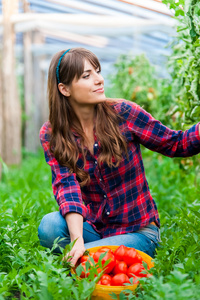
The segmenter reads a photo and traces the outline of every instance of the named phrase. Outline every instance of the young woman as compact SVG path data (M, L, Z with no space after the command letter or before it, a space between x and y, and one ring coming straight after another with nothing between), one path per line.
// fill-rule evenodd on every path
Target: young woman
M146 178L139 144L170 157L185 157L194 155L200 152L200 128L198 123L185 132L171 130L163 125L135 103L125 100L107 100L104 91L104 82L101 72L101 66L96 56L88 50L81 48L74 48L56 53L51 62L48 75L49 121L42 126L40 133L41 144L44 150L46 162L51 166L53 192L59 206L59 212L55 212L45 215L38 229L41 245L51 248L56 237L64 238L60 244L63 248L67 244L77 239L75 244L70 253L72 263L74 265L87 248L103 245L124 245L141 250L153 257L159 242L159 233L160 221L155 202L151 195Z

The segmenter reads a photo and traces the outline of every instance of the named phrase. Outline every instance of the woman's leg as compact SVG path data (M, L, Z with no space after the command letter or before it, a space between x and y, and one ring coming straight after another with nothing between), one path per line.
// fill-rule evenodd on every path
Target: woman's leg
M136 232L118 235L106 238L104 238L94 242L89 242L85 244L86 249L98 246L112 245L121 246L119 245L124 245L128 247L132 247L136 249L144 252L152 257L154 257L156 248L159 246L160 237L159 236L159 229L154 225L149 225L144 228L143 229Z
M41 245L47 248L52 248L55 239L59 237L59 238L63 239L64 238L59 244L63 249L66 245L70 243L70 238L68 229L67 224L65 220L61 215L60 212L53 212L44 216L38 228L38 235L40 242ZM60 252L59 249L56 249L55 252Z
M70 243L70 236L67 224L65 220L60 213L61 212L53 212L44 216L39 226L38 231L38 235L40 242L41 245L47 248L52 248L54 241L58 237L62 239L62 241L58 244L64 249L66 245ZM93 227L86 222L84 222L83 225L83 238L85 243L92 242L100 239L100 235L93 229ZM57 247L54 252L56 253L60 253L60 251Z
M159 246L159 229L154 225L149 225L142 229L136 232L118 235L106 238L101 239L100 235L95 231L91 225L84 221L83 226L83 236L85 244L86 249L98 246L111 245L124 245L128 247L132 247L142 251L146 253L152 257L154 257L155 253L155 249ZM64 239L59 243L62 248L65 248L66 245L70 243L70 237L66 221L59 212L54 212L48 214L44 216L39 226L38 230L38 234L40 241L41 245L48 248L52 248L54 240L59 237ZM60 252L60 250L56 248L55 252Z

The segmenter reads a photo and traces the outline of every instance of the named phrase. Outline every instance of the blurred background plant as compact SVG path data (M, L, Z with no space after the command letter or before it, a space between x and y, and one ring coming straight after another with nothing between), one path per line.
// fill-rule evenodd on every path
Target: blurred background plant
M200 24L199 20L200 16L200 2L197 0L182 0L176 1L163 0L163 3L167 4L175 10L175 17L178 23L177 28L177 32L172 45L172 53L168 61L168 69L171 77L172 93L172 98L175 104L173 110L177 126L186 129L190 126L199 122L200 108L200 55ZM179 8L182 4L183 9Z
M123 98L135 102L141 106L155 117L161 121L166 124L171 124L171 118L168 112L172 101L171 92L171 87L170 83L169 78L160 78L155 66L151 64L149 60L144 53L134 57L130 54L124 54L120 56L114 65L114 72L109 76L110 84L108 91L108 96L112 98Z
M121 55L114 65L114 73L109 77L111 84L108 93L109 97L117 97L127 99L135 102L141 106L168 127L178 130L185 130L189 128L200 121L200 50L200 2L196 0L178 0L180 1L163 0L164 3L174 10L177 23L177 32L172 41L167 47L171 46L171 55L168 57L166 65L169 76L165 78L162 78L155 67L147 58L144 54L133 57L130 53ZM200 169L199 166L199 158L195 156L191 158L175 159L182 169L189 172L191 165L196 164L196 176L199 176Z

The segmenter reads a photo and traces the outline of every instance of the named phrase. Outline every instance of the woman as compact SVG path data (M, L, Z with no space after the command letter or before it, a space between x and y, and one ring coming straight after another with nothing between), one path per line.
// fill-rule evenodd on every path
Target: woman
M104 82L99 61L94 54L84 48L74 48L56 53L51 62L48 77L48 90L50 114L49 119L41 128L40 137L47 163L51 166L53 192L59 206L59 212L54 212L44 216L38 229L41 245L51 248L56 237L64 238L60 244L63 248L67 244L77 239L75 244L70 253L71 261L74 265L87 248L103 245L124 245L135 248L153 256L158 245L160 221L156 205L150 193L144 170L140 148L140 144L150 149L171 157L180 156L185 157L194 155L200 152L200 136L199 123L184 132L171 130L163 125L139 106L132 102L124 100L107 100L104 91Z

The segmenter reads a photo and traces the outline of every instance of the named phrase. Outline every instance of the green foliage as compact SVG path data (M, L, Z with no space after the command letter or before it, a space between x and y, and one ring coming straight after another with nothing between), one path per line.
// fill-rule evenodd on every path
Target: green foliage
M46 249L39 245L37 229L42 218L45 214L59 209L52 194L50 171L41 153L38 155L27 155L20 168L9 168L3 163L3 176L0 185L0 193L1 197L0 210L0 300L23 299L46 300L83 299L90 299L93 290L98 279L96 268L92 267L90 278L79 280L73 273L70 277L70 264L61 262L64 254L74 245L68 245L61 255L54 255L52 250ZM176 300L189 299L198 300L200 293L200 244L199 240L200 232L200 206L199 201L200 185L199 164L198 159L171 159L143 149L143 156L147 177L152 195L156 201L160 215L161 223L161 242L154 262L153 277L140 279L142 286L137 288L136 294L128 290L120 294L120 299L140 299L149 300L153 299ZM116 75L112 76L112 95L109 90L110 97L121 97L134 101L142 106L156 118L169 126L186 128L190 125L199 121L200 103L200 73L199 49L200 45L200 3L196 0L163 0L163 3L168 4L175 12L178 23L177 36L172 45L173 52L168 65L171 78L166 80L160 79L155 69L143 55L134 58L129 55L122 55L115 65ZM59 247L59 240L56 240L53 247ZM112 300L117 298L112 294Z
M176 117L177 127L183 126L184 130L189 125L199 122L200 108L200 62L199 58L200 52L200 4L198 0L188 0L176 1L163 0L163 3L168 4L170 8L174 9L177 22L177 34L172 45L173 52L168 62L168 66L171 77L172 95L175 104L174 113L176 110Z
M70 268L69 263L61 263L63 256L74 244L70 245L64 250L63 255L54 255L51 250L43 248L39 243L37 231L40 221L45 214L58 209L56 202L52 194L50 170L44 160L43 154L29 156L23 163L20 169L15 168L4 171L2 182L0 182L0 192L1 196L0 211L0 293L0 299L33 299L37 300L52 299L80 299L85 300L90 296L94 288L95 284L94 280L90 281L85 279L80 282L75 276L69 276ZM54 248L58 246L59 241L55 241Z
M162 2L167 5L174 11L175 18L177 22L177 33L171 45L172 53L168 58L167 67L169 74L169 78L162 79L156 71L154 67L143 54L139 56L133 57L129 54L121 55L114 65L114 75L110 76L111 82L111 86L108 92L108 97L119 97L131 100L137 103L166 125L178 129L186 129L190 126L199 122L200 108L200 51L200 4L198 0L163 0Z
M133 58L131 54L125 54L120 56L114 65L114 74L110 76L111 84L109 94L112 90L112 94L111 97L116 97L131 100L136 102L142 106L147 110L152 110L152 106L154 105L154 101L152 101L157 99L157 80L155 68L152 66L144 54L140 55Z
M200 293L200 260L199 262L200 246L199 238L200 232L200 206L199 202L200 182L200 178L197 179L195 173L195 166L191 166L189 174L185 170L180 170L178 164L174 164L174 159L168 158L152 152L145 150L143 154L147 177L152 195L156 201L160 213L161 225L161 243L154 260L155 266L153 270L153 276L149 278L143 278L140 280L141 286L137 288L136 295L131 292L128 293L124 299L138 299L149 300L154 299L177 300L187 299L198 300ZM120 293L123 300L124 292Z
M114 71L110 78L111 85L107 91L107 96L113 98L121 98L129 100L135 102L141 106L155 117L168 126L173 126L173 120L171 117L171 109L172 98L171 94L172 90L171 85L169 78L160 78L160 77L155 67L152 65L144 54L139 55L134 57L130 54L122 54L118 59L114 65Z
M114 65L115 74L110 77L111 81L111 87L108 93L108 97L118 97L134 101L141 106L159 120L165 125L171 128L179 130L185 130L200 121L199 119L200 113L200 20L200 2L197 0L163 0L162 2L169 6L174 12L177 23L177 33L171 45L172 53L168 58L167 67L169 74L169 78L161 78L152 65L143 54L139 56L133 57L129 54L121 55L118 60ZM192 157L178 162L181 169L190 170L190 164L199 165L199 161L196 157ZM196 167L196 176L199 176L199 167Z
M70 265L61 263L64 253L70 250L70 244L61 255L54 255L51 251L40 246L37 235L37 229L41 219L45 214L58 209L56 202L52 195L50 172L49 168L45 162L42 154L30 156L25 160L20 168L7 169L0 184L1 201L0 206L0 228L1 233L0 240L0 299L33 299L37 300L84 299L89 299L95 286L95 282L98 280L96 268L92 267L90 279L78 280L75 275L69 276ZM191 166L189 172L179 168L179 164L174 164L174 160L148 150L143 150L144 163L151 192L157 204L161 220L161 243L155 259L155 266L152 277L147 279L141 279L142 287L137 288L137 299L175 299L198 299L200 282L200 263L199 259L200 247L199 239L200 231L200 207L199 203L200 183L200 178L196 177L195 165ZM136 299L135 294L130 291L120 294L120 299ZM56 240L54 246L59 246Z
M157 86L157 82L155 74L155 70L153 66L148 61L144 54L133 58L130 54L124 55L126 54L120 56L114 66L116 72L111 76L112 87L111 85L112 92L114 92L117 97L123 97L126 99L134 100L136 99L142 104L144 104L146 109L150 106L152 100L156 98L155 90L154 90Z

